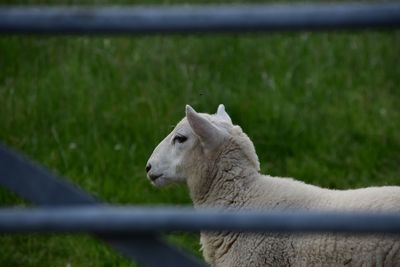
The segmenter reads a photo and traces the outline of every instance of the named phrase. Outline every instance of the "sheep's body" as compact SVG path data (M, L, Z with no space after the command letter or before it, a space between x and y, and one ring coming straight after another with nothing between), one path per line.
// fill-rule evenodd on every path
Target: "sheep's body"
M381 235L367 235L357 236L345 234L340 235L328 234L317 235L313 234L304 235L294 234L256 234L223 232L221 233L201 233L201 242L205 259L213 266L400 266L400 240L399 236ZM241 208L276 209L338 210L377 211L387 210L400 212L400 194L399 189L394 187L372 188L343 191L332 191L308 185L290 179L262 176L255 178L254 182L244 186L251 195L243 201L228 199L218 201L223 207L227 203L233 203L229 207ZM235 188L241 190L241 182L233 182ZM213 206L214 201L200 205L208 207Z
M270 177L259 174L259 163L253 144L240 127L232 125L226 113L214 115L199 114L187 109L187 117L180 122L175 129L155 150L149 161L148 166L158 163L158 171L165 180L180 181L185 176L194 205L199 208L252 209L306 210L345 211L400 212L400 187L374 187L352 190L328 190L287 178ZM400 266L400 237L395 235L306 234L293 234L237 233L224 231L224 232L201 233L201 243L204 257L209 264L220 267L269 266ZM174 135L182 135L182 131L189 138L196 137L186 146L174 148ZM156 185L162 185L166 182L156 180L159 176L150 172L149 176ZM181 157L177 163L173 153Z

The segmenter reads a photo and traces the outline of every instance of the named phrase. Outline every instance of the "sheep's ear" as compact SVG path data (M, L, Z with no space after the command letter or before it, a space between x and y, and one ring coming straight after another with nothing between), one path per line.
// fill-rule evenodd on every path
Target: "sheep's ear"
M220 104L218 107L217 112L216 114L221 118L226 121L232 124L232 120L231 119L227 112L226 113L225 108L223 104Z
M186 105L186 116L190 126L194 132L199 138L204 148L212 148L218 145L222 137L220 131L209 121L202 115L197 113L190 105Z

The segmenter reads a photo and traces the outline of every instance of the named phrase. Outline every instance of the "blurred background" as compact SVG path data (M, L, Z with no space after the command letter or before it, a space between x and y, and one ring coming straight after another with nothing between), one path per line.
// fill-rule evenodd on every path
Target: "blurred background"
M184 115L185 104L190 104L199 112L215 113L219 103L224 103L234 123L240 125L253 141L260 159L262 172L270 175L294 177L305 182L333 189L340 189L382 185L400 185L400 30L376 31L317 33L276 33L172 36L90 37L0 36L0 141L65 177L100 199L113 204L148 205L191 205L185 185L160 189L153 188L146 179L144 166L153 149ZM87 236L20 235L1 235L0 240L0 266L135 266L104 245ZM40 0L12 1L2 0L1 4L146 4L218 3L222 1L123 1L64 1ZM200 257L198 234L174 234L167 238ZM0 187L0 206L29 205ZM223 1L227 3L238 3L242 1Z

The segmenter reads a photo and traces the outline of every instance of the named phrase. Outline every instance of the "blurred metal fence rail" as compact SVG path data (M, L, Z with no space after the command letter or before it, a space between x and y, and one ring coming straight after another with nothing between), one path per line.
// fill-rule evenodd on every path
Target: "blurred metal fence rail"
M273 31L343 30L354 29L383 28L400 27L400 2L382 2L380 3L347 3L325 4L286 4L274 5L270 4L256 5L195 5L173 6L139 6L79 7L50 7L42 6L20 7L11 6L7 7L0 7L0 34L123 34L192 33L202 33Z
M111 235L144 234L176 231L197 232L202 230L207 231L271 232L290 232L313 233L329 232L342 233L387 233L400 234L400 214L383 213L379 214L367 213L324 212L296 211L279 211L275 210L253 211L249 210L243 211L209 209L195 210L190 208L162 207L154 208L118 206L81 206L77 207L37 208L6 208L0 209L0 233L47 233L51 232L60 233L69 233L73 232L84 233L90 232Z

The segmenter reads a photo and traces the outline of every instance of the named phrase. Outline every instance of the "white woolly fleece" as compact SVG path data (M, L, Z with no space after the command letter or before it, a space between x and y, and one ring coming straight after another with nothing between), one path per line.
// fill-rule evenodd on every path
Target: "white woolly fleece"
M281 210L294 209L333 211L365 211L380 212L385 211L400 212L400 187L392 186L367 188L352 190L331 190L321 188L288 178L274 177L259 174L259 162L252 142L239 126L232 125L228 115L220 105L217 115L199 114L189 107L186 112L187 116L177 126L180 132L186 134L189 142L180 144L177 149L171 140L176 134L175 130L163 141L155 151L149 161L154 166L161 166L163 161L163 167L154 167L159 173L169 173L169 181L176 175L179 181L186 180L195 207L207 208L244 209L277 209ZM358 236L346 234L258 234L223 232L201 233L201 242L204 258L210 265L218 267L305 266L400 266L400 239L398 235L379 234ZM161 151L170 151L175 148L180 159L172 171L167 166L165 156ZM213 136L212 146L210 138L206 136Z

